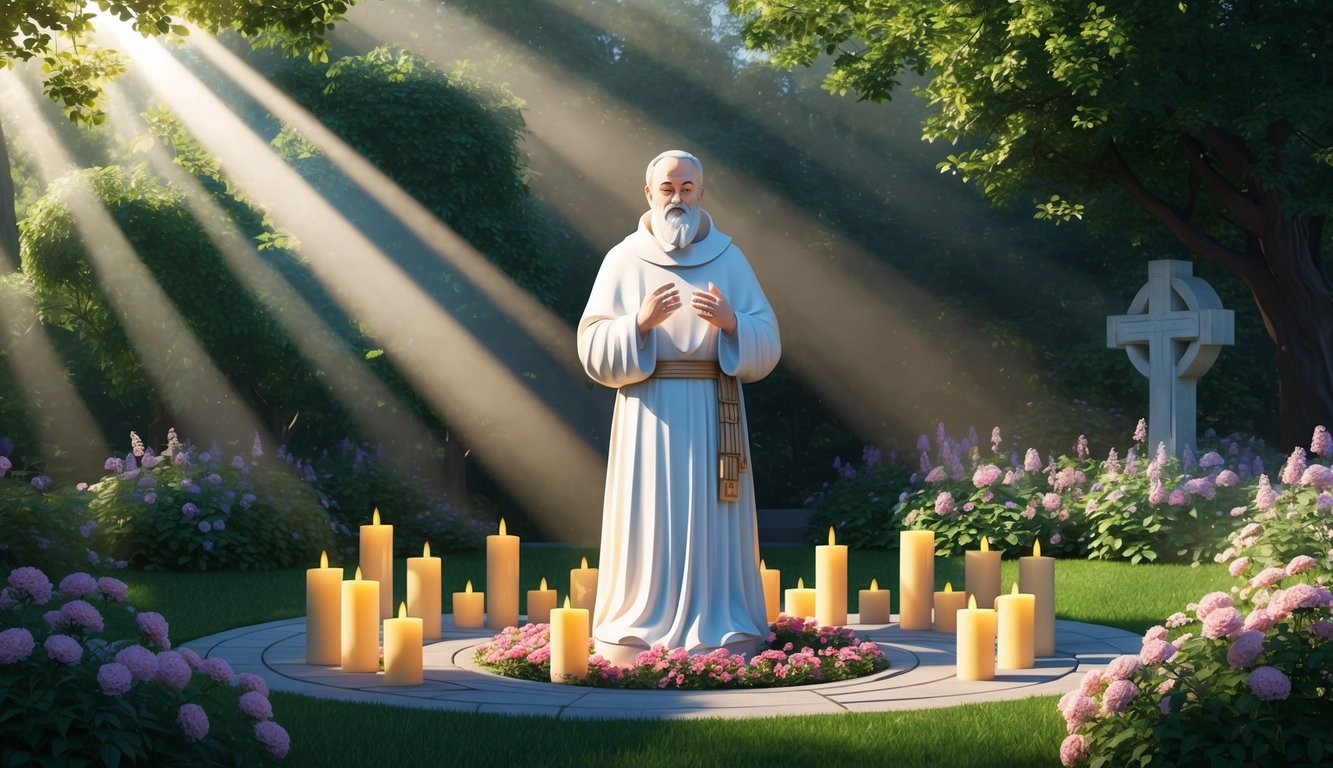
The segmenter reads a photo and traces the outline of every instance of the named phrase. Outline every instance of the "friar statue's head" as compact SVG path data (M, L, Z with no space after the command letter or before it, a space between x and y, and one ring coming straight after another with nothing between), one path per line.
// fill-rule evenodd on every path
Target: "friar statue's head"
M696 156L681 150L668 150L655 157L647 166L645 177L645 193L651 209L650 228L656 240L667 251L684 247L692 242L699 230L704 189L702 164Z

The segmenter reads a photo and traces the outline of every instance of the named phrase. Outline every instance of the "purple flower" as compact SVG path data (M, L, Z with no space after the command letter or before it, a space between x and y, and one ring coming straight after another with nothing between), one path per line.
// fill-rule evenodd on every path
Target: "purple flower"
M256 431L251 452L252 458L258 458L264 454L260 437Z
M138 479L137 486L140 487L154 487L156 484L156 479L151 475L145 474Z
M66 602L59 611L63 623L67 626L76 626L90 631L99 632L104 629L104 620L99 611L93 605L83 600L79 599Z
M0 455L0 478L3 478L12 467L11 461L6 457Z
M164 651L158 655L158 671L153 681L167 688L178 691L184 690L188 685L193 675L192 670L182 655L174 651Z
M917 443L917 451L928 451L930 447L929 438L923 434L919 436Z
M98 577L98 589L104 596L110 600L118 602L126 600L128 596L128 586L123 582L112 577Z
M1228 663L1232 668L1241 669L1251 666L1262 652L1264 632L1256 630L1247 630L1241 632L1237 635L1228 649L1227 656Z
M103 693L110 696L119 696L130 690L133 680L130 670L122 664L117 662L102 664L97 675L97 680Z
M196 670L200 668L202 660L195 651L189 648L181 648L177 651L192 670Z
M237 678L237 686L243 691L255 691L267 697L269 694L269 688L265 679L259 675L252 673L240 673Z
M97 582L95 578L85 572L76 572L68 575L62 579L59 585L59 591L64 598L80 598L95 594L97 590Z
M1257 698L1266 701L1284 700L1291 694L1291 680L1280 670L1271 666L1261 666L1252 671L1247 679L1248 686Z
M1318 490L1324 490L1333 487L1333 469L1319 464L1312 464L1306 468L1300 479L1300 484L1306 486L1312 487Z
M234 469L241 470L245 468L245 463L242 457L236 454L231 461L231 465Z
M266 720L255 724L254 730L256 738L269 752L280 759L284 758L288 754L290 747L290 737L284 728L272 720Z
M205 710L197 704L187 703L179 708L176 720L177 724L186 737L192 741L199 741L207 735L209 728L209 721Z
M238 707L246 716L262 721L271 719L273 714L271 704L265 695L256 691L249 691L242 694L238 700Z
M135 620L137 627L149 640L152 644L162 650L167 650L171 648L169 637L169 626L166 620L160 613L152 612L141 612L136 615Z
M208 521L200 521L197 526L199 531L206 534L212 532L212 524Z
M210 657L199 662L198 669L210 678L217 682L230 685L232 681L233 675L232 669L227 661L220 657Z
M1333 456L1333 438L1324 425L1318 425L1315 429L1312 437L1310 453L1321 456Z
M30 566L22 566L11 571L8 578L11 597L16 600L27 598L37 605L45 605L52 597L52 585L49 579L40 569Z
M192 502L187 502L181 506L181 513L187 518L193 518L198 512L198 507Z
M174 465L178 467L184 467L190 465L190 459L187 451L181 450L172 452L172 460ZM201 460L207 461L208 460L201 455Z
M1225 461L1216 451L1209 451L1202 456L1199 460L1199 467L1206 470L1209 470L1215 467L1223 465Z
M54 481L51 477L44 475L39 475L30 480L32 487L42 492L49 490L54 485Z
M0 665L16 663L29 657L35 646L34 638L29 630L22 628L10 628L0 632Z
M129 670L134 681L139 682L150 680L154 678L158 671L157 659L153 652L140 645L131 645L119 651L116 655L116 661L123 665Z
M1134 698L1138 691L1137 686L1129 679L1119 679L1111 682L1104 693L1101 710L1105 714L1119 714L1125 711L1130 701Z
M1214 479L1214 483L1220 487L1231 487L1237 485L1240 480L1239 476L1233 471L1229 469L1223 469Z
M43 643L45 650L50 658L60 663L69 664L76 664L81 660L83 653L83 648L76 638L61 634L51 634Z
M1170 506L1182 506L1188 503L1188 496L1183 490L1177 489L1172 491L1171 492L1167 501Z
M109 457L104 463L104 470L114 474L120 474L124 472L124 462L122 459L115 457Z
M158 497L155 492L149 492L144 495L143 501L147 504L151 505L156 503Z

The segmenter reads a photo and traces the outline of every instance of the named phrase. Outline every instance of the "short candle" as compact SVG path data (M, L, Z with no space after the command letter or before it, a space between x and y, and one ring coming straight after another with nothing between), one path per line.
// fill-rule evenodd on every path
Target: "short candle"
M995 671L995 649L997 622L996 610L978 608L975 595L968 595L968 608L958 611L956 643L957 661L957 677L962 680L993 680Z
M859 621L863 624L887 624L891 621L890 598L890 590L883 590L879 588L877 579L872 579L869 590L860 590L858 595L859 613Z
M804 587L803 578L798 578L798 587L785 590L785 603L784 608L787 615L797 618L803 618L813 617L816 606L816 589Z
M440 557L431 557L429 543L425 541L422 557L407 558L406 604L409 616L417 617L423 619L423 639L436 640L442 637L441 617L442 611L442 565Z
M988 538L983 536L978 551L969 551L965 553L965 588L968 593L976 596L978 608L994 608L994 600L1000 590L1000 566L1001 552L990 550Z
M360 568L367 580L377 582L380 586L380 618L392 617L393 577L393 525L381 525L378 509L374 508L371 525L360 525Z
M465 592L453 592L454 627L473 628L483 627L484 622L485 606L483 593L473 591L472 582L467 580Z
M847 562L848 546L836 544L834 527L830 526L828 533L828 544L816 546L816 602L815 617L820 626L834 627L842 626L847 623Z
M1038 657L1047 657L1055 654L1055 626L1054 595L1055 587L1054 558L1041 556L1040 541L1034 541L1032 557L1019 557L1019 580L1020 592L1034 595L1034 654Z
M527 622L533 624L550 623L550 614L556 603L556 592L548 588L547 581L543 576L541 580L539 589L527 591Z
M764 589L766 614L768 623L774 623L781 612L780 570L767 568L765 562L761 560L760 568L761 578Z
M946 582L945 591L938 591L934 593L934 619L933 630L937 632L954 633L957 629L957 612L966 607L967 593L953 591L951 582Z
M552 610L550 633L550 646L551 682L564 683L587 678L588 673L590 626L590 610L572 607L567 596L563 607Z
M307 569L306 584L306 663L313 665L337 665L341 663L341 604L343 568L329 568L327 551L321 553L321 563L319 568Z
M344 672L379 672L379 633L380 625L379 606L380 583L362 579L362 572L358 567L352 580L342 582L341 667Z
M519 537L507 534L505 522L501 517L497 534L486 536L487 581L486 586L486 627L498 630L517 625L518 621L519 569Z
M400 603L398 617L384 620L384 647L385 683L389 685L421 685L424 679L423 660L423 621L420 617L408 617L406 603Z
M1035 665L1033 639L1034 595L1019 593L1019 585L1015 581L1010 594L998 596L996 602L998 628L997 651L997 667L1005 669L1029 669Z
M581 567L570 570L570 588L569 597L572 607L585 609L591 612L595 607L598 584L598 569L589 567L587 557L581 557Z

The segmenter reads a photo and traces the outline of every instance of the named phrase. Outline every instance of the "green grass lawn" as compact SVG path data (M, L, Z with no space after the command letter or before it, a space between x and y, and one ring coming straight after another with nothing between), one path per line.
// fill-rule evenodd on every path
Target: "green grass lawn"
M1064 729L1051 697L919 711L739 720L637 721L564 721L529 717L457 714L335 702L288 694L273 695L276 718L291 732L294 746L286 763L295 766L431 766L448 761L464 765L617 766L791 766L888 765L896 768L958 766L1055 766ZM123 573L136 606L165 614L177 643L226 629L300 615L304 613L304 570L296 569L256 573ZM1209 591L1229 588L1231 581L1221 566L1140 565L1064 560L1056 562L1057 616L1142 631ZM535 587L542 576L563 595L568 589L568 572L586 554L595 566L595 552L536 546L521 551L521 591ZM855 611L856 591L877 577L882 588L897 589L897 553L852 550L849 557L849 590ZM444 555L445 603L470 578L477 590L485 588L483 552ZM810 547L764 549L768 567L782 569L783 587L793 586L798 576L813 584L814 558ZM962 588L962 559L939 559L936 572L939 588L948 580ZM405 564L399 559L395 583L396 600L403 598ZM1004 585L1017 578L1017 563L1009 560L1001 566Z

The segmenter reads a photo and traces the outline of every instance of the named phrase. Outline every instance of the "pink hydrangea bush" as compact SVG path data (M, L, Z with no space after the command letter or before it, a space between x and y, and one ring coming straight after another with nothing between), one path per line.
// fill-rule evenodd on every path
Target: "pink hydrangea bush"
M172 650L169 622L157 612L137 611L127 599L129 590L119 579L76 572L54 582L41 569L25 566L10 570L0 593L0 712L19 714L0 718L0 741L6 764L235 766L272 764L287 753L291 743L283 727L272 720L273 712L264 680L253 675L236 676L221 658L202 659L190 649Z
M720 649L704 654L690 654L684 649L669 649L658 646L639 654L631 667L617 667L598 655L590 656L588 684L595 686L654 689L702 689L779 687L841 680L864 676L888 668L888 661L874 642L862 642L849 628L819 626L813 621L783 615L771 626L766 649L751 658ZM520 628L510 627L476 649L475 662L498 674L521 679L550 681L549 624L529 624ZM589 653L594 649L590 640Z
M1063 766L1172 765L1180 768L1222 765L1324 765L1333 763L1333 743L1326 737L1333 708L1333 593L1327 588L1332 573L1303 555L1282 566L1241 577L1234 592L1212 592L1145 634L1141 652L1116 658L1105 670L1087 673L1079 689L1066 694L1058 704L1069 734L1059 751Z

